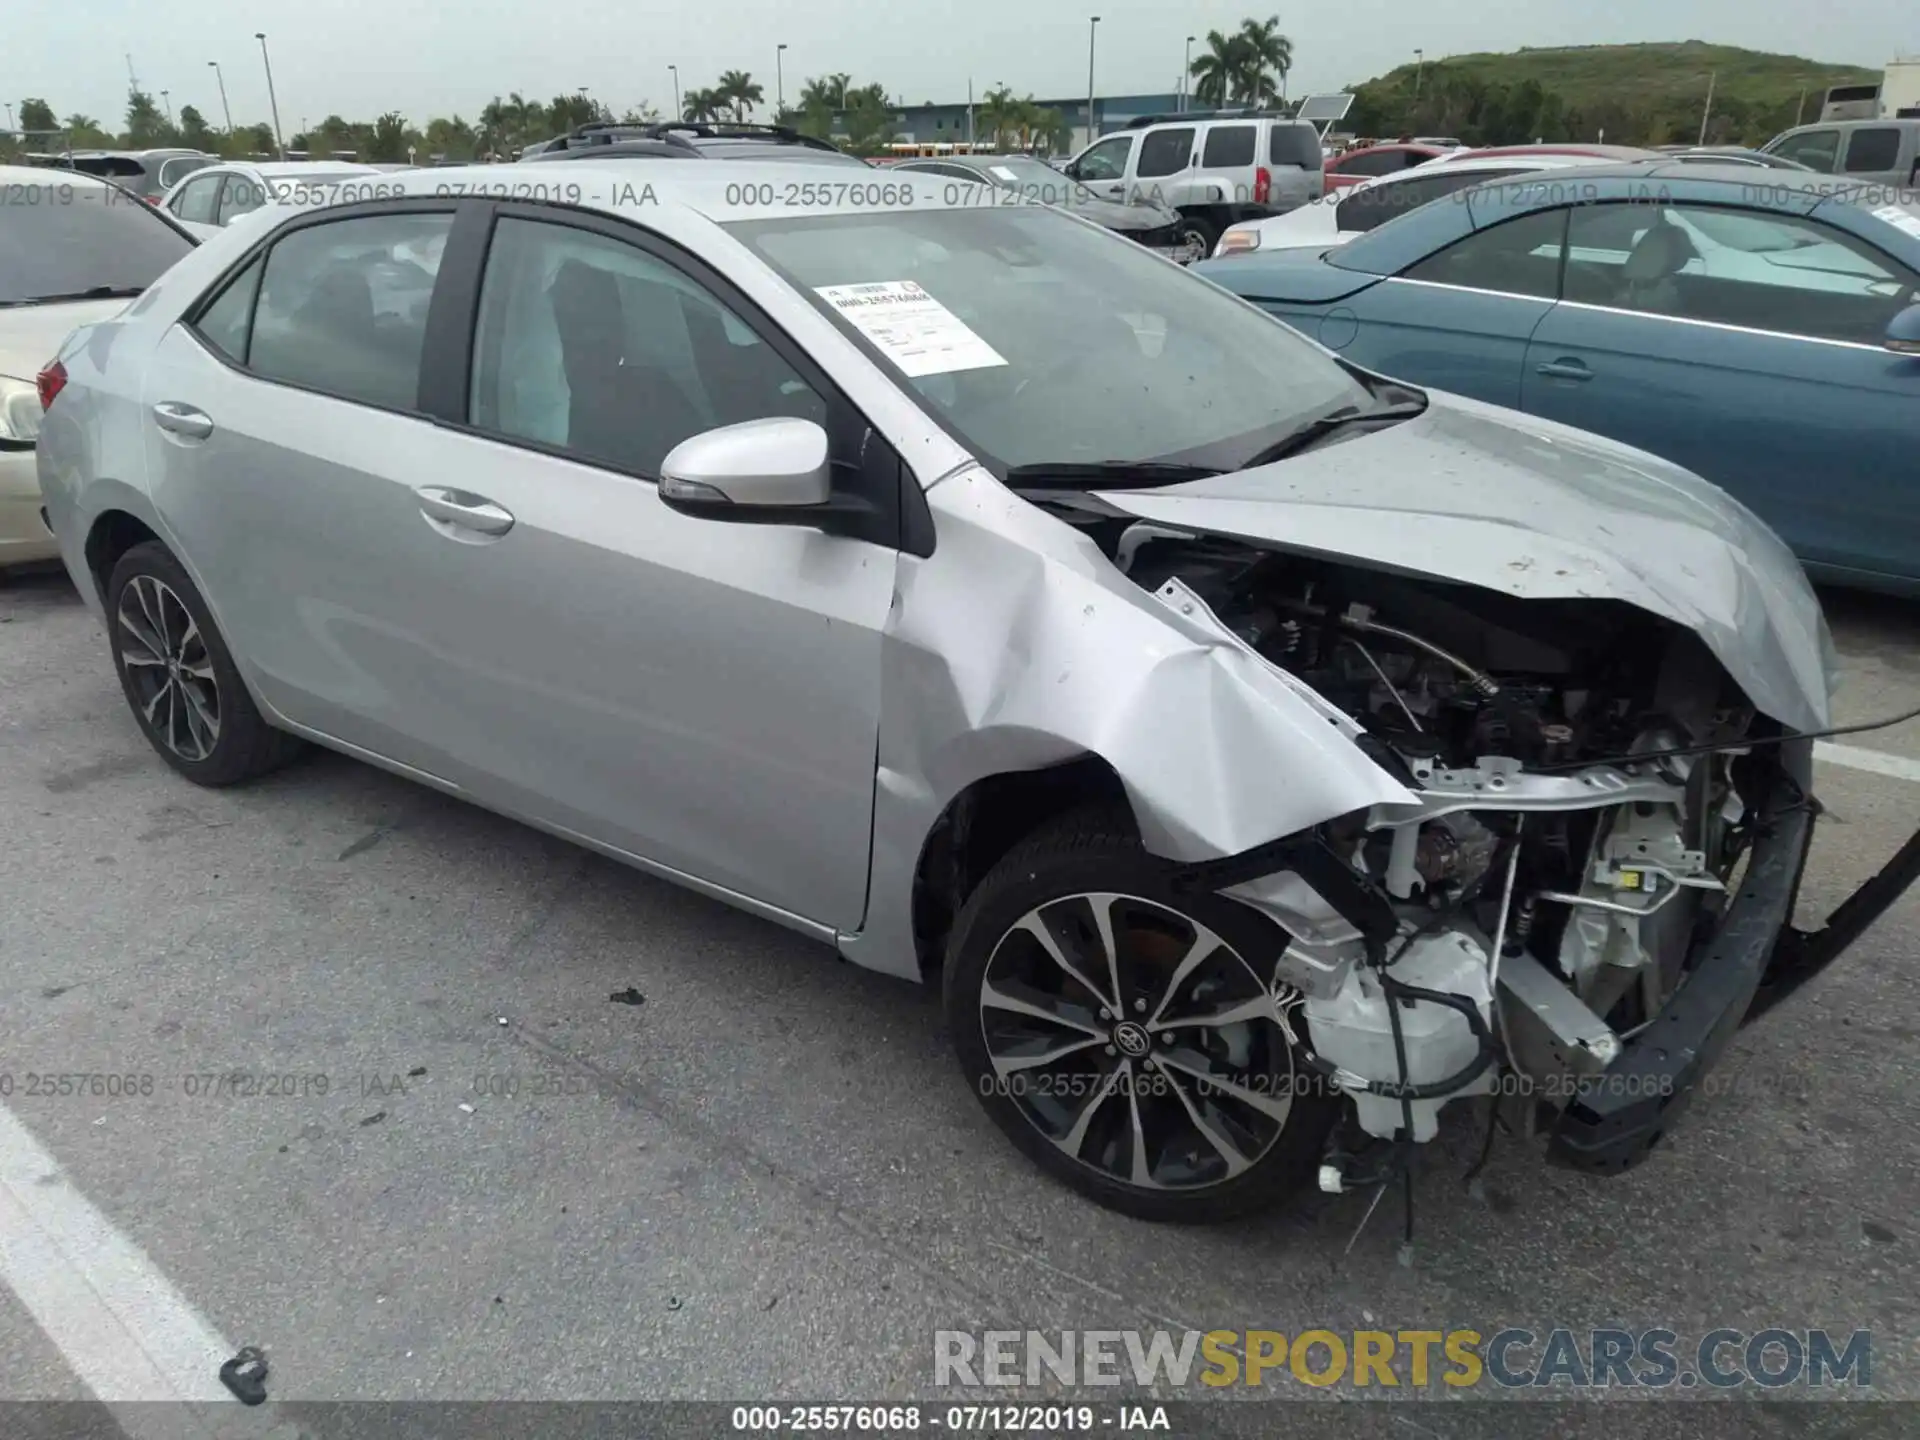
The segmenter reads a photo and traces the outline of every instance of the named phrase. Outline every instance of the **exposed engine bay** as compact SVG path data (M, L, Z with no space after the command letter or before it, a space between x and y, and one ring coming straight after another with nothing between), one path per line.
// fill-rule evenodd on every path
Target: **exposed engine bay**
M1750 833L1735 751L1662 757L1654 754L1770 733L1696 636L1619 601L1520 599L1484 589L1389 573L1083 513L1075 517L1139 586L1191 617L1198 613L1356 723L1354 742L1417 797L1417 806L1376 806L1317 827L1313 841L1341 857L1384 916L1372 930L1296 873L1283 870L1226 890L1274 918L1293 939L1277 961L1272 992L1297 1041L1323 1079L1352 1097L1360 1130L1381 1140L1428 1141L1448 1100L1489 1092L1527 1097L1521 1122L1531 1134L1620 1055L1623 1042L1659 1016L1720 913ZM1337 1191L1350 1182L1337 1163L1322 1171L1322 1187Z

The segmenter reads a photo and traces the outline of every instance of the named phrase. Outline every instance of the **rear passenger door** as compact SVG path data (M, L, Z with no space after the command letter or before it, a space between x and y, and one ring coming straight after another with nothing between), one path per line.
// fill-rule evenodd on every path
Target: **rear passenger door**
M430 463L412 469L381 504L404 552L382 562L400 585L386 632L400 642L369 656L383 692L404 698L408 734L434 736L448 773L487 802L778 911L849 931L864 913L878 724L882 634L892 603L905 479L898 455L783 333L701 262L634 225L535 206L500 205L462 230L441 265L460 279L471 310L448 317L425 402L438 418ZM724 524L668 509L656 489L662 461L677 443L712 428L776 416L810 419L827 430L836 488L872 504L873 527L864 539L795 526Z
M419 406L421 364L442 243L454 224L454 202L414 201L316 212L284 224L162 338L143 380L149 481L157 507L259 698L281 716L343 742L438 775L446 755L446 736L419 730L419 685L430 684L431 641L414 626L424 528L410 494L421 477L445 474L441 433Z

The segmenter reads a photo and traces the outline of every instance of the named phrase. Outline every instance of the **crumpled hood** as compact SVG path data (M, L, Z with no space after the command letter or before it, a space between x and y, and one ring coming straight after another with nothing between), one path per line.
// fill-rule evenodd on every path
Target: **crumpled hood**
M1150 491L1103 492L1109 504L1145 520L1537 598L1617 599L1685 626L1700 636L1759 710L1792 729L1809 732L1829 726L1834 653L1821 607L1797 559L1762 521L1716 486L1651 455L1572 428L1450 395L1429 392L1431 407L1419 418L1344 442L1330 443L1273 465Z

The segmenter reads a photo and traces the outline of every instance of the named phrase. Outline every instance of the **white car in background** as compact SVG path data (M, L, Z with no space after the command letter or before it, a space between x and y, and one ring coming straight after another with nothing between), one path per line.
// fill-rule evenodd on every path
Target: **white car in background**
M224 163L197 170L170 188L159 203L176 220L199 238L207 239L242 216L278 199L305 200L314 189L328 189L349 181L379 177L384 172L374 165L329 161L290 161L286 162Z
M1214 258L1310 247L1336 247L1400 214L1444 196L1482 183L1531 173L1600 163L1590 158L1573 155L1540 154L1516 157L1461 158L1441 157L1325 195L1321 199L1280 216L1237 224L1224 231L1213 253Z

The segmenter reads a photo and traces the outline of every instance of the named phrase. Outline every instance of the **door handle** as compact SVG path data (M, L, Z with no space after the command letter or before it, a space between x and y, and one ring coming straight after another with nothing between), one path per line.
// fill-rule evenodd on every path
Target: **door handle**
M1582 362L1568 357L1540 364L1537 368L1537 373L1545 377L1585 382L1593 379L1593 372Z
M421 487L415 491L422 513L430 520L491 536L503 535L514 526L515 520L511 513L487 499L467 492L439 487Z
M204 439L211 435L214 429L213 420L203 412L193 407L177 402L160 402L151 407L155 422L162 430L187 438Z

